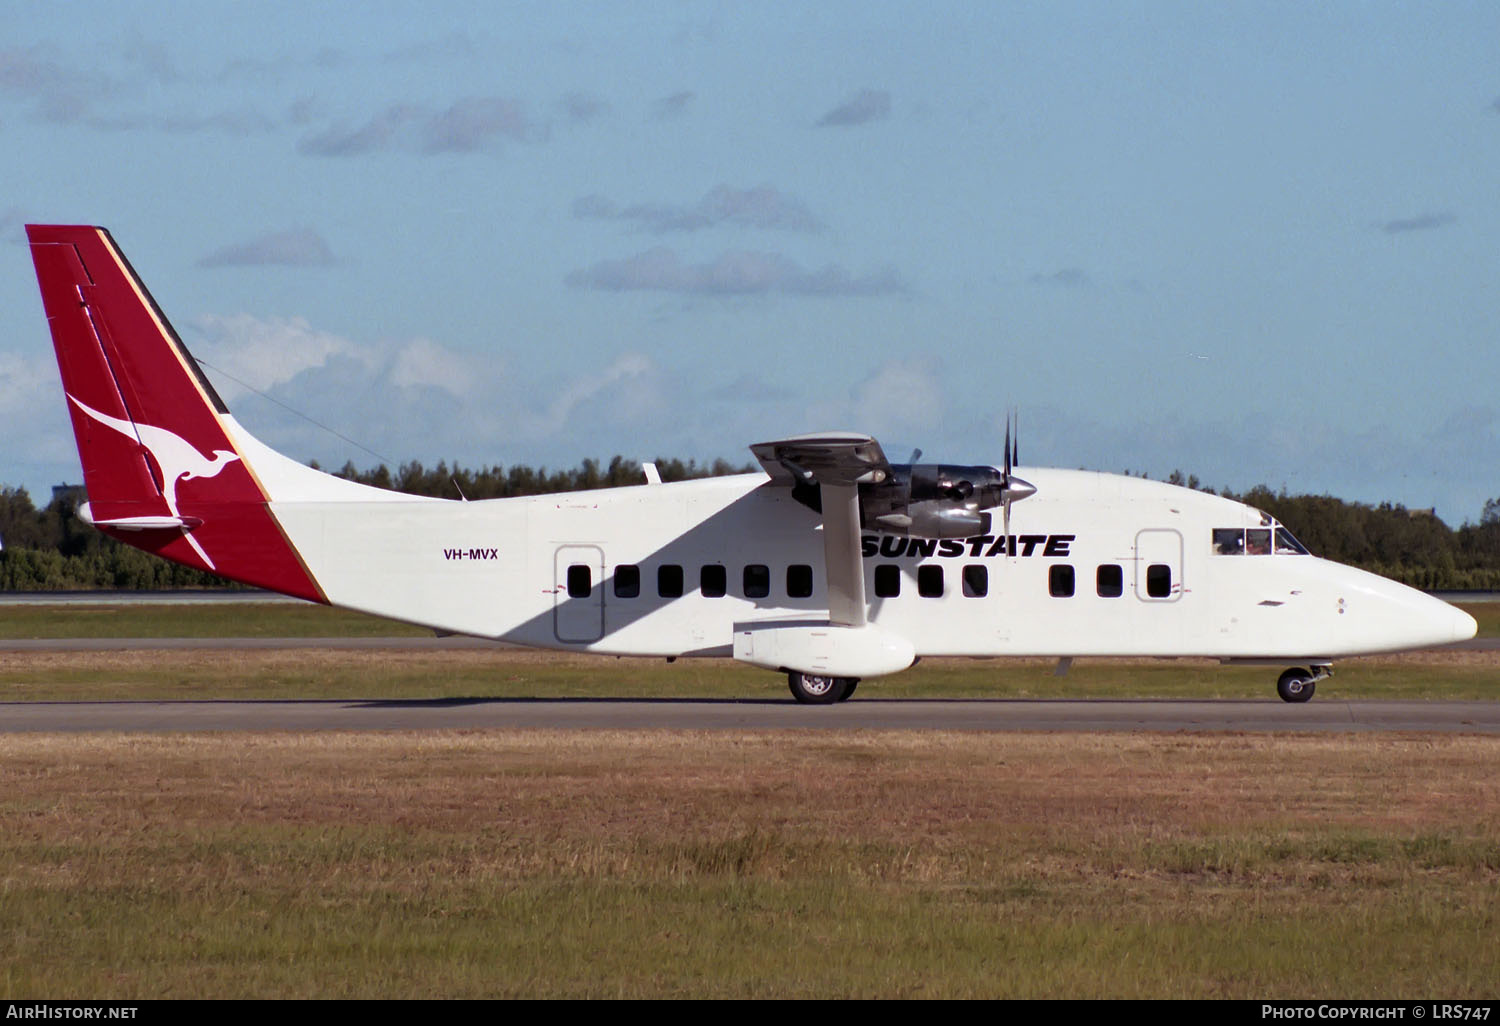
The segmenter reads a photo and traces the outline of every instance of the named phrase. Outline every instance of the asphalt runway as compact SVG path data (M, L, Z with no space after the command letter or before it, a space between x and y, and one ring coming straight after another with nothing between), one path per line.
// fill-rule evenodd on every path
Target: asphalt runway
M972 700L856 699L834 706L802 706L790 700L510 699L56 702L0 703L0 733L28 732L471 729L478 728L755 729L935 729L1001 731L1375 732L1396 731L1500 733L1500 702L1317 700L1298 706L1274 700Z

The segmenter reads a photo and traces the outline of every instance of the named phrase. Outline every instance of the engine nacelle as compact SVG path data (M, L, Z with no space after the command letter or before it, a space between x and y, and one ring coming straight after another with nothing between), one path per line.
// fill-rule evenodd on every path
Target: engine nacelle
M968 538L991 534L992 516L987 510L1034 495L1034 486L993 466L969 466L926 464L889 464L889 473L882 481L859 484L861 528L867 531L911 537L938 539ZM793 476L792 498L816 512L822 512L821 488L812 473L790 465Z
M1004 501L1005 476L998 468L987 466L957 466L930 464L893 465L889 481L860 486L862 526L869 531L933 539L964 538L990 533L991 517L984 510L1000 505Z
M937 501L910 504L906 513L885 514L865 527L884 533L932 539L967 538L990 534L991 513L954 506Z

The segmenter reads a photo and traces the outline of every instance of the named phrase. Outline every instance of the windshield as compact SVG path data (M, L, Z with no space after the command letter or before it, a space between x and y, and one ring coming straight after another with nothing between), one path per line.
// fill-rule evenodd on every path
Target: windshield
M1309 555L1309 550L1303 545L1284 526L1277 525L1260 528L1219 528L1212 531L1213 552L1220 555L1281 555Z
M1275 533L1275 553L1280 554L1309 555L1309 550L1298 541L1285 527L1277 526Z

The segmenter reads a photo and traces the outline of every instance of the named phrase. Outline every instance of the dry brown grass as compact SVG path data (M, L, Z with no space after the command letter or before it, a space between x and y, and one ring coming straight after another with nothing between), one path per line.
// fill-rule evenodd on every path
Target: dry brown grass
M29 806L25 815L6 824L62 844L227 826L358 827L517 837L617 859L673 838L727 836L757 830L797 837L806 843L911 848L933 863L923 876L968 873L973 857L996 864L1012 860L996 837L1013 836L1055 851L1082 852L1234 833L1307 829L1392 836L1444 831L1500 838L1500 788L1486 768L1500 760L1500 740L1492 737L1079 735L883 732L824 734L620 731L503 731L357 734L0 736L0 789ZM485 855L487 871L526 872L534 866L505 863L516 851ZM1108 869L1080 863L1084 876Z
M1459 736L1075 735L908 732L447 731L410 733L0 736L0 967L4 993L403 995L569 994L1048 995L1494 994L1500 959L1492 941L1500 892L1500 738Z

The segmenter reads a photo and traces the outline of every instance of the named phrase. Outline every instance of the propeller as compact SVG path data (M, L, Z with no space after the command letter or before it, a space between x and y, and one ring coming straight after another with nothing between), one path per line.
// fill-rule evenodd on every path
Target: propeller
M1006 551L1009 551L1010 524L1012 499L1011 488L1012 474L1015 461L1015 453L1013 449L1012 424L1014 413L1007 416L1004 452L1003 515L1003 527Z
M1007 416L1003 474L1003 527L1008 551L1009 546L1011 511L1012 503L1036 494L1036 487L1014 475L1014 468L1019 464L1018 445L1018 414L1013 411Z

